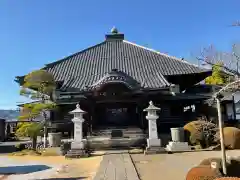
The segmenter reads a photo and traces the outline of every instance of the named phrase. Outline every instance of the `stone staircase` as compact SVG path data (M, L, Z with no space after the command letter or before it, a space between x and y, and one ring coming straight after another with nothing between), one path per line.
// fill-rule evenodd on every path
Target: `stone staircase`
M120 131L122 132L122 136L120 137L127 138L133 138L142 137L146 137L146 135L142 129L138 127L110 127L112 128L106 127L100 127L102 128L95 129L93 132L93 136L102 137L109 137L113 138L112 135L113 131Z
M93 136L89 136L88 139L89 144L91 148L96 149L105 149L120 148L125 149L123 148L138 147L145 143L146 139L146 135L141 128L135 127L114 127L108 128L102 127L97 129L93 132Z

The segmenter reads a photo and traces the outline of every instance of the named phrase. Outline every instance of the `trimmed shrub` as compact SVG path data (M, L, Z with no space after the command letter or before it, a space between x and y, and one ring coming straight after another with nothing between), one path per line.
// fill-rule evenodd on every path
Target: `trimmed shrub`
M217 178L222 177L222 174L218 171L208 166L198 166L196 167L195 167L189 170L186 177L186 180L213 180Z
M188 123L184 126L184 131L185 129L186 133L190 133L188 134L190 135L196 131L197 131L197 128L196 127L199 122L197 121L193 121Z
M195 131L197 132L193 132L190 136L189 138L190 144L195 145L197 145L201 147L202 148L206 147L205 143L204 136L203 132L201 132Z
M184 128L186 139L191 145L201 145L202 148L205 148L210 146L214 144L215 142L216 129L216 125L213 123L209 122L205 120L196 120L198 121L194 121L190 122L184 126Z
M233 149L240 149L240 129L233 127L225 127L223 130L225 142L225 146L228 148Z
M201 141L201 137L197 135L199 134L197 130L197 127L199 123L198 121L193 121L188 123L182 128L184 128L186 141L187 141L191 144L194 145L200 145L199 140Z

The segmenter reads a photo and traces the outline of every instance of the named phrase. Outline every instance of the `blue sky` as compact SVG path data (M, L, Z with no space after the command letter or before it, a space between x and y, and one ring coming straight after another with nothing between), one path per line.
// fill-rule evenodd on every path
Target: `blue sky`
M189 57L191 52L195 52L201 48L213 44L219 48L225 50L231 47L231 43L240 41L240 27L229 27L233 22L240 19L240 0L200 0L202 1L190 0L125 0L118 1L110 0L50 0L33 1L31 0L0 0L0 50L1 54L0 77L0 108L15 108L16 103L26 100L19 96L19 89L18 84L14 82L14 77L18 75L23 75L33 70L43 67L44 64L54 61L88 47L104 40L104 35L114 26L124 33L127 40L179 57Z

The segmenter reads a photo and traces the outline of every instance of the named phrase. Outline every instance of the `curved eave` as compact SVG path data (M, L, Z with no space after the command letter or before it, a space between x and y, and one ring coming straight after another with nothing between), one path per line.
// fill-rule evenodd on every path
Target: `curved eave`
M181 74L177 75L166 76L166 78L169 82L174 84L178 84L183 87L187 88L193 86L193 85L198 83L202 81L208 77L211 76L212 72L211 70L207 70L209 71L204 71L200 73L185 74Z

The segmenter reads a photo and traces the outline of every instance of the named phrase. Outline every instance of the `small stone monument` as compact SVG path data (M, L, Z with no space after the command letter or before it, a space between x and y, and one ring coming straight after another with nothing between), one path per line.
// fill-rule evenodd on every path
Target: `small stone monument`
M167 146L166 145L166 150L170 152L177 152L190 151L191 149L191 148L188 144L188 142L184 142L184 129L181 127L177 127L179 128L171 128L171 132L172 142L171 140Z
M48 133L49 145L51 147L59 147L61 144L61 133L59 132L57 133Z
M84 146L83 136L82 129L82 125L84 121L83 114L87 113L81 109L79 104L77 104L76 107L77 108L69 113L74 115L72 121L74 124L74 139L72 143L71 144L71 149L67 154L66 156L69 157L81 157L86 155L86 152Z
M161 139L158 138L157 124L156 121L157 120L159 116L157 115L157 111L158 111L161 109L155 106L154 107L152 100L151 102L150 100L149 105L146 109L143 110L147 112L146 120L147 118L148 122L148 126L149 136L147 140L147 146L145 152L145 154L156 153L164 152L166 150L162 147L161 146Z
M170 128L171 132L171 137L173 142L183 142L184 140L184 129L181 127L177 128Z

